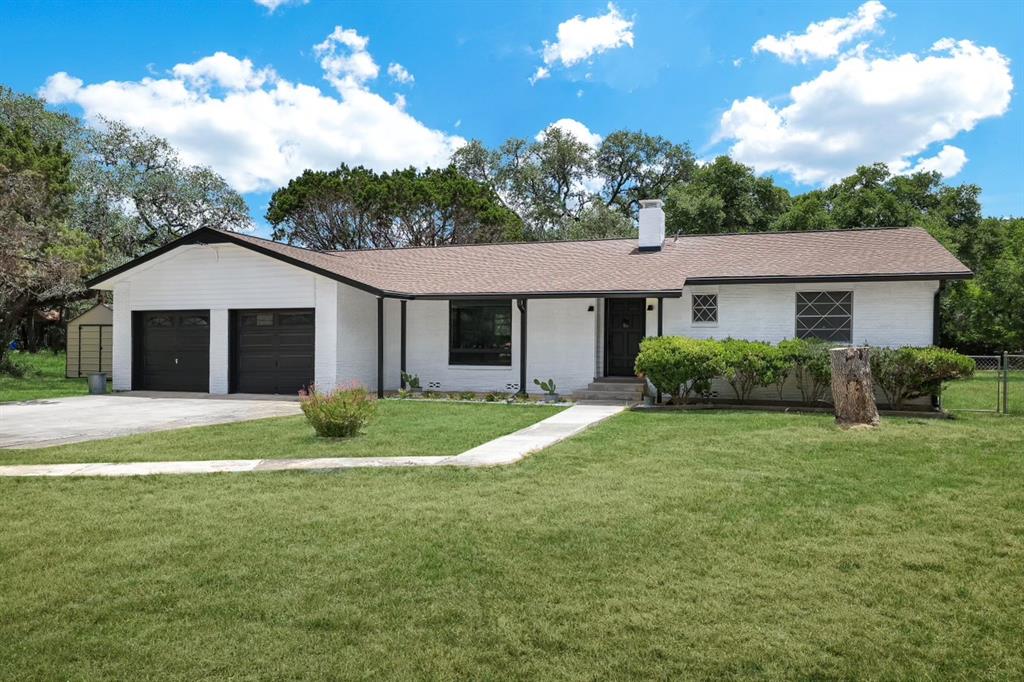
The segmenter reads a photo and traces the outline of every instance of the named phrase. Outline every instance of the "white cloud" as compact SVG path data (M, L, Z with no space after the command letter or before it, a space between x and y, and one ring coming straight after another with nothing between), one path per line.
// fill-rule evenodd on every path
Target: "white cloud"
M396 62L393 62L388 65L387 72L392 79L401 84L412 84L415 80L414 76L402 65Z
M549 129L556 128L570 134L578 140L586 144L591 147L596 148L602 140L602 136L589 130L586 125L576 120L569 118L562 118L550 124L540 131L535 136L535 140L542 141Z
M857 165L881 161L900 173L911 170L911 158L925 152L931 145L950 140L961 132L971 130L979 121L1006 113L1013 87L1008 60L994 48L979 46L966 40L941 39L926 56L910 54L872 59L857 53L841 59L835 67L789 90L789 103L778 107L757 96L735 101L722 116L715 140L733 140L729 153L739 161L753 166L760 172L783 171L803 183L828 183L854 170ZM925 161L947 171L958 170L967 159L958 157L954 146Z
M353 29L345 29L341 26L336 26L333 32L322 42L314 46L314 54L320 58L320 64L325 73L325 78L340 91L352 88L362 88L366 81L376 79L380 69L366 49L369 41L367 37L361 36Z
M309 0L254 0L255 3L266 8L270 14L280 7L290 5L303 5L308 4Z
M809 24L803 34L788 33L780 38L773 35L764 36L754 43L753 52L769 52L788 62L799 61L805 63L812 59L819 59L838 56L842 46L858 36L878 30L879 21L888 14L886 7L876 0L870 0L860 6L855 13L843 18L830 18L826 20Z
M556 42L545 41L542 53L544 65L538 68L531 80L531 84L549 76L551 67L559 64L563 67L571 67L603 52L625 46L633 47L634 37L632 30L634 22L624 18L613 4L609 2L607 14L587 18L577 15L558 25Z
M926 172L939 171L946 179L955 175L966 165L968 159L964 150L951 145L944 145L938 153L931 157L918 159L910 172Z
M201 90L206 90L215 85L234 90L257 88L277 77L271 68L255 69L250 59L238 59L222 51L218 51L213 55L203 58L192 64L178 64L171 70L174 76Z
M550 69L543 66L539 66L533 75L528 79L531 85L533 85L537 82L550 76Z
M212 166L241 192L265 191L281 186L307 168L330 169L343 162L384 170L410 166L446 166L452 152L466 140L428 127L404 111L404 97L391 103L365 86L379 71L366 49L367 39L338 27L316 50L327 80L337 88L338 96L317 87L283 79L268 68L258 70L248 61L221 52L189 64L178 64L165 77L145 77L137 81L108 81L88 84L62 71L49 77L39 93L52 103L79 105L88 121L95 123L100 116L118 119L169 140L189 163Z

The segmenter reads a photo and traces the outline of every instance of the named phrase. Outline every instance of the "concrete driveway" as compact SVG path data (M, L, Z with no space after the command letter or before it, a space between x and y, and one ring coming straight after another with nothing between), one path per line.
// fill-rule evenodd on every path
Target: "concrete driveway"
M133 392L124 394L47 399L17 403L0 404L0 448L34 448L148 432L297 414L301 412L297 400L275 396L208 396L204 394L186 394Z

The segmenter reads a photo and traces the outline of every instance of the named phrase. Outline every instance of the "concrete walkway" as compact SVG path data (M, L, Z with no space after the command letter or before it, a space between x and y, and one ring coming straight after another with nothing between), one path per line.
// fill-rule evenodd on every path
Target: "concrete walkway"
M123 463L97 463L0 466L0 477L79 476L134 476L168 474L195 474L235 472L433 466L486 467L514 463L537 451L570 437L624 410L622 405L577 405L523 429L488 442L455 456L375 457L347 458L221 460Z

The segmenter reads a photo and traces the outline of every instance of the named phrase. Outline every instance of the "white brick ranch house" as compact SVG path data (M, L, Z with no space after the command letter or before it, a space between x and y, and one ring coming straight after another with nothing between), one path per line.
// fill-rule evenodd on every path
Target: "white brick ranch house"
M113 389L292 394L311 383L322 389L358 382L382 393L400 388L402 369L419 376L424 390L537 391L533 378L554 378L562 394L582 389L596 378L631 375L637 347L643 336L673 335L777 341L796 336L820 336L836 342L892 346L931 344L936 336L936 297L943 280L969 278L972 273L924 230L914 228L666 237L661 202L649 200L640 211L640 240L622 239L318 252L236 233L201 229L91 280L90 287L114 292Z

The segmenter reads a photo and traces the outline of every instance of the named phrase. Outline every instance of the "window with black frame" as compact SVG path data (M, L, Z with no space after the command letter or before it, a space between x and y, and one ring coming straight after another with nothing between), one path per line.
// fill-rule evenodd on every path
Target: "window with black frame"
M852 343L852 309L853 295L851 291L821 291L817 292L796 292L796 336L803 339L816 338L839 343Z
M510 366L512 357L511 345L512 327L512 300L495 301L489 300L452 300L450 306L449 365L481 365Z

